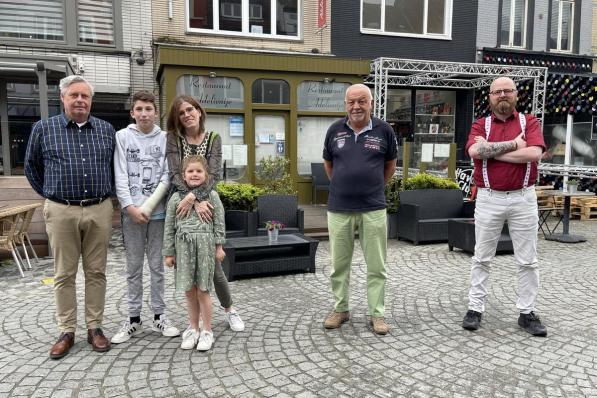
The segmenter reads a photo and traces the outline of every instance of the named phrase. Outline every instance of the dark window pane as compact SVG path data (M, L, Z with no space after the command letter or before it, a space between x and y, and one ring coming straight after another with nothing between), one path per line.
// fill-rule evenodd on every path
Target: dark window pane
M252 99L253 103L285 104L289 104L289 86L286 81L282 80L259 79L254 82L252 89Z
M243 31L242 30L242 11L241 0L226 0L220 2L220 17L219 15L220 30L239 32Z
M519 47L524 46L523 39L524 26L526 22L525 17L525 0L515 0L514 23L514 36L512 45Z
M249 29L250 33L254 33L271 34L271 0L249 0Z
M550 45L550 49L557 49L558 26L559 14L559 0L552 0L551 5L552 11L550 29L550 39L549 41Z
M572 26L573 24L572 20L573 8L574 4L569 2L564 2L562 9L562 29L560 49L565 51L567 50L571 50Z
M298 18L297 20L298 13L297 0L276 0L276 12L277 18L276 25L277 35L296 36L298 35Z
M428 12L427 33L438 34L444 34L445 32L444 26L445 20L445 0L428 0Z
M501 23L500 36L500 44L503 46L510 46L509 40L510 26L511 0L503 0L502 5Z
M385 12L385 31L389 32L423 34L424 0L396 0L393 2L386 2Z
M381 29L381 0L363 0L362 5L362 27L366 29Z
M189 25L191 28L206 29L213 29L213 0L189 0Z

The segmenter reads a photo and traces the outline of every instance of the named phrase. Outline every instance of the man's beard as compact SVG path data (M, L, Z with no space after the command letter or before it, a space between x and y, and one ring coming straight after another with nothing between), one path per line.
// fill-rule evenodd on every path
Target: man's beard
M512 113L514 110L514 104L510 103L510 101L506 100L501 100L503 101L499 101L497 105L495 106L494 110L496 113L505 114Z

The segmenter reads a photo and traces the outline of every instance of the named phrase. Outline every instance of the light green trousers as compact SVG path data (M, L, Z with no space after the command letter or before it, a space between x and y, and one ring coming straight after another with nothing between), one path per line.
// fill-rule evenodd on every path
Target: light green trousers
M354 235L357 228L359 232L359 239L367 267L367 292L368 308L367 315L378 317L384 316L385 305L384 301L386 278L385 264L387 249L387 222L386 209L358 213L342 213L328 212L327 216L331 255L332 267L330 278L335 302L335 312L342 312L349 311L349 291L351 266L354 247Z

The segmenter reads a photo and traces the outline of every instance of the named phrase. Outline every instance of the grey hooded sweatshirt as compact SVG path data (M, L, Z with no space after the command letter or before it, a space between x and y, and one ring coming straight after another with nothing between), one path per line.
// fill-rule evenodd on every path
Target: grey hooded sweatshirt
M114 168L116 192L122 210L125 211L126 206L133 205L139 207L155 190L160 182L169 185L169 175L165 156L166 142L166 134L156 124L151 132L146 134L140 131L135 124L131 124L116 133L116 145L114 157ZM151 215L150 219L165 219L165 197Z

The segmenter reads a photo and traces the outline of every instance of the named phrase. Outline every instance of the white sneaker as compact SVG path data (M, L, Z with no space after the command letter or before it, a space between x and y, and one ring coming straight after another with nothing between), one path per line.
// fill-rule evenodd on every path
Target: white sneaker
M130 319L124 322L124 323L117 333L111 338L111 343L115 344L119 344L127 341L133 336L137 334L142 331L142 322L136 323L137 322L130 323Z
M237 332L245 331L244 330L245 326L244 323L241 318L236 311L237 310L232 310L229 312L225 312L225 316L228 321L231 330Z
M152 328L153 331L162 333L163 336L168 337L175 337L180 335L180 331L172 325L171 321L167 318L165 314L161 314L159 320L154 320Z
M198 342L196 348L199 351L208 351L212 347L214 340L213 333L208 331L203 330L200 334Z
M190 326L183 332L182 337L181 349L186 349L184 350L192 349L197 345L200 335L198 331L194 329L193 330Z

